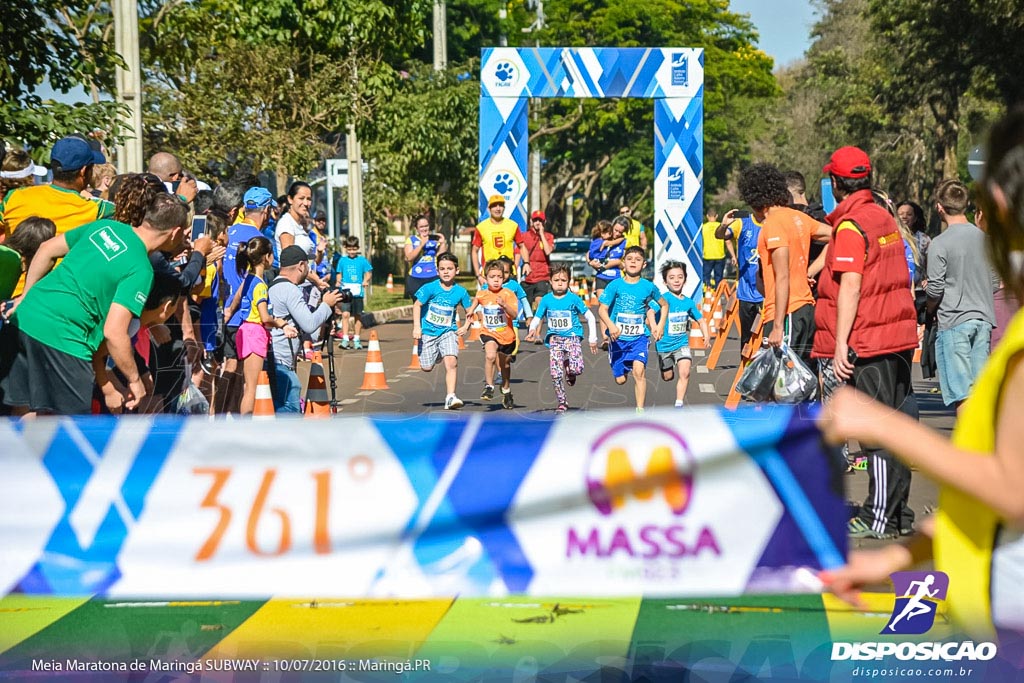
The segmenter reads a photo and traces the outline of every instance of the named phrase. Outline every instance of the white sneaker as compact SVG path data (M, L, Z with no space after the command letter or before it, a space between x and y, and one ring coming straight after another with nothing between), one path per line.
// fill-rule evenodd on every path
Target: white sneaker
M444 406L444 410L458 410L464 407L464 403L456 395L452 394L446 398Z
M676 408L682 408L684 405L683 401L679 400L676 400L674 404L675 409Z

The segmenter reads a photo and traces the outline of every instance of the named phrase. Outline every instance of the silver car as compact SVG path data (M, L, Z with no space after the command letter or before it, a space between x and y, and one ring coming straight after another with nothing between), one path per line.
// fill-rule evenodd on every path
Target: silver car
M591 242L591 238L581 237L564 237L555 239L554 249L550 256L550 266L561 265L570 266L572 279L583 277L589 279L595 277L595 270L588 264L588 254Z

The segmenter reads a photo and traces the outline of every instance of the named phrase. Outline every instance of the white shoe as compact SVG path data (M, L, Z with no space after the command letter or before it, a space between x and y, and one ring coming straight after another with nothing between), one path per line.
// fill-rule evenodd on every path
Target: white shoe
M444 410L458 410L464 407L464 403L456 395L452 394L447 397L444 406Z
M679 400L675 401L674 406L676 408L682 408L684 405L683 401Z

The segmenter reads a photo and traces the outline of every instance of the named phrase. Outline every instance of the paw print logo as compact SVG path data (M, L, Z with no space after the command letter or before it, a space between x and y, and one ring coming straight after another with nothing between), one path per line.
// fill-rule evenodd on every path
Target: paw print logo
M500 194L507 196L511 195L512 192L515 185L515 178L509 173L499 173L495 176L495 180L493 186L495 190Z
M496 78L503 84L509 83L514 78L515 72L513 65L508 62L504 62L497 64L495 71Z

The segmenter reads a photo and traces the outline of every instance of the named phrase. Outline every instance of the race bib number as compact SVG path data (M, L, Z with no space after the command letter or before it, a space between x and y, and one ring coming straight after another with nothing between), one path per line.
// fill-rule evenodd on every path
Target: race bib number
M643 316L636 314L631 314L619 313L616 318L616 324L620 330L620 336L627 337L643 336L644 332Z
M490 305L482 307L484 327L490 330L498 331L503 330L507 327L505 311L499 305Z
M343 283L342 286L343 289L351 293L354 297L362 296L362 283Z
M684 334L686 331L688 313L684 312L673 312L668 315L667 335L672 336L678 336Z
M547 323L549 331L558 332L571 330L573 326L571 315L563 310L556 312L549 312L547 315Z
M446 328L451 327L454 314L454 307L444 306L432 303L428 307L426 318L427 322L437 327Z

